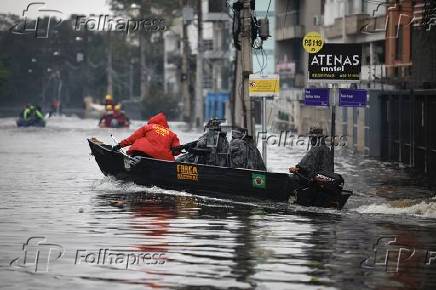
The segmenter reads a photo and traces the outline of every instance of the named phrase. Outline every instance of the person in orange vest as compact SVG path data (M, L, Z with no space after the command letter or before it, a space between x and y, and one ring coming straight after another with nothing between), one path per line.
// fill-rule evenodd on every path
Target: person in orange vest
M105 106L113 106L113 100L112 95L108 94L105 96Z
M175 161L174 156L181 153L176 150L172 150L172 149L180 146L180 141L176 134L170 130L166 117L162 112L149 119L148 123L134 132L131 136L123 140L112 148L113 151L117 151L124 147L131 145L127 153L128 154L134 156L142 156L165 160Z
M130 124L130 120L129 119L126 115L121 109L121 105L119 104L118 104L114 106L113 115L114 120L116 120L116 127L121 128L128 128Z
M105 108L106 111L100 119L99 123L99 127L102 128L111 128L112 126L112 122L114 118L113 109L112 105L106 105Z

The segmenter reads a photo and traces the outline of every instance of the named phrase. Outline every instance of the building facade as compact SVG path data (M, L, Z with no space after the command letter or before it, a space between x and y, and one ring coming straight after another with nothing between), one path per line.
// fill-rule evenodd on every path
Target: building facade
M202 78L204 106L204 112L208 111L208 117L223 116L230 116L229 101L224 98L218 98L207 97L211 94L229 94L232 83L232 63L233 57L232 48L231 25L232 20L228 12L228 8L224 1L202 0L202 11L203 39L202 43L203 63L203 80ZM170 30L165 32L164 40L165 44L165 90L174 94L180 97L180 105L183 106L183 100L181 96L181 91L182 73L181 69L183 26L184 21L187 21L187 34L189 49L189 62L188 66L195 68L196 56L198 52L198 29L197 16L194 8L187 6L187 10L192 12L192 19L188 20L178 19L174 20L173 25ZM195 84L195 74L189 74L192 86ZM215 111L211 111L210 108L220 108ZM208 104L213 101L220 104Z
M282 90L281 94L290 104L289 126L299 134L307 134L310 127L321 127L326 134L330 134L331 122L331 108L304 106L304 87L327 87L331 84L318 82L314 83L308 83L307 55L302 46L302 39L307 32L314 31L318 32L323 36L325 43L358 43L362 45L362 71L361 82L354 84L353 87L361 87L370 90L370 101L367 108L337 108L336 116L336 135L345 137L349 147L357 151L375 155L379 155L379 149L374 143L371 147L372 140L369 135L370 127L377 127L376 119L372 118L371 107L377 102L375 94L381 89L381 84L377 81L386 75L385 58L385 41L386 7L366 1L348 0L290 1L276 0L277 10L284 11L276 16L276 70L281 75ZM344 85L341 87L348 87L351 85ZM370 147L374 148L371 153Z

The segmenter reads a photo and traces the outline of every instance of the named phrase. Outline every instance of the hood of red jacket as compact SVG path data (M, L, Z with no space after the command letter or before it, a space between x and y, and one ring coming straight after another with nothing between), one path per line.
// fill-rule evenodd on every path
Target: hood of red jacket
M148 124L157 124L163 127L168 128L170 128L169 127L166 116L162 112L152 117L148 120Z

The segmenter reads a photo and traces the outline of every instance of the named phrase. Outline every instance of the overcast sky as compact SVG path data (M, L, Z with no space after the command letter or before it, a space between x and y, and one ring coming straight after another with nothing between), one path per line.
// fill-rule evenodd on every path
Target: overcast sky
M0 0L0 13L14 13L12 14L22 15L23 10L31 3L41 2L45 3L45 9L50 9L62 11L63 14L67 17L71 14L83 14L87 15L92 14L106 14L110 12L109 7L110 6L106 4L108 0L33 0L35 1L27 0ZM43 5L31 6L35 7L28 15L32 17L36 16L36 12L32 12Z

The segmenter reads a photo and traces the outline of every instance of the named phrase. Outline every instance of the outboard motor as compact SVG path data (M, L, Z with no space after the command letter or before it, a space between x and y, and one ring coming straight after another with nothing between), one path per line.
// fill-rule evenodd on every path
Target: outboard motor
M295 191L295 196L296 198L295 203L305 206L310 206L342 209L351 193L352 192L343 190L344 180L340 174L321 172L315 175L312 181L308 182L306 186Z
M189 152L175 159L179 162L184 162L228 167L229 165L229 144L227 140L226 133L221 130L221 123L225 121L225 119L210 119L205 127L205 133L196 141L184 145L181 149L184 149Z

